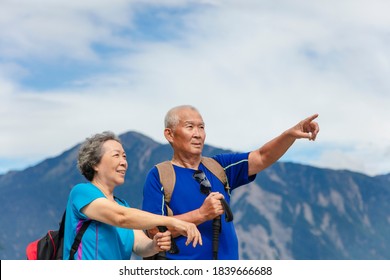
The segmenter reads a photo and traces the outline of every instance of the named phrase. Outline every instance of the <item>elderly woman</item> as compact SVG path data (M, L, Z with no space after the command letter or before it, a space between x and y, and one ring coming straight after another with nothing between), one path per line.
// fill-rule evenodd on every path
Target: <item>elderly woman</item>
M133 252L142 257L147 257L169 249L171 245L171 235L169 231L159 233L151 239L145 235L144 230L153 228L157 226L165 226L178 231L183 235L187 236L187 244L191 243L195 247L198 243L202 244L200 233L194 224L186 222L170 217L155 215L129 206L127 202L114 196L114 189L123 183L128 166L125 152L119 139L112 132L104 132L86 139L80 148L78 159L78 166L82 174L89 182L77 184L71 191L68 200L66 211L64 250L64 259L69 259L72 244L77 233L85 221L92 220L83 236L80 244L73 257L80 260L95 260L99 259L114 260L129 260Z

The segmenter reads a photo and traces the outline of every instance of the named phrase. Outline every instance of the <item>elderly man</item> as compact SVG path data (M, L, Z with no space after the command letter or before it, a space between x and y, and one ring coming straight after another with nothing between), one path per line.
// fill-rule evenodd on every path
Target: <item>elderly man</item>
M205 125L201 115L197 109L188 105L171 108L165 118L164 136L173 148L173 156L170 163L173 167L174 188L169 203L166 197L158 169L154 166L147 175L144 188L143 210L162 215L168 215L168 210L172 212L175 218L196 224L203 237L203 246L185 246L185 237L181 236L170 229L175 239L178 249L178 253L166 253L166 259L238 259L239 257L237 237L233 223L225 216L228 207L225 203L229 204L231 191L254 180L257 174L278 160L297 139L305 138L314 141L319 131L319 125L313 120L319 117L317 113L301 121L281 134L254 151L243 153L233 153L221 154L213 157L223 169L227 179L226 185L208 168L203 160L202 153L206 136ZM218 239L217 258L213 248L213 222L221 215ZM157 229L148 231L150 236L156 235Z

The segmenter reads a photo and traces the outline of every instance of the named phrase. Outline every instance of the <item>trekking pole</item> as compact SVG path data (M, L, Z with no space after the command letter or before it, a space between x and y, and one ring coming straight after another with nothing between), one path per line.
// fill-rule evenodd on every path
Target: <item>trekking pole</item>
M222 226L221 220L221 216L217 216L219 217L214 218L212 224L213 238L212 236L213 244L212 242L213 255L213 259L216 260L218 259L219 236ZM198 170L193 174L193 178L200 184L200 190L203 194L208 195L211 193L211 184L202 170ZM224 209L226 222L231 222L233 219L233 215L231 210L224 198L222 198L221 203Z
M221 216L219 216L215 218L214 217L212 226L213 232L213 260L218 260L218 253L219 239L219 235L221 232L222 227L221 220ZM230 223L233 219L233 215L231 210L225 199L221 198L221 203L224 209L225 215L225 220Z
M219 235L221 231L221 216L219 216L215 218L214 217L212 225L213 233L213 244L212 242L213 250L213 260L218 260L218 255L219 239Z
M171 248L167 251L171 254L178 254L179 252L179 250L174 239L173 238L171 234ZM166 253L164 250L163 252L159 252L156 257L157 260L167 260ZM168 230L166 226L157 226L159 232L165 232Z

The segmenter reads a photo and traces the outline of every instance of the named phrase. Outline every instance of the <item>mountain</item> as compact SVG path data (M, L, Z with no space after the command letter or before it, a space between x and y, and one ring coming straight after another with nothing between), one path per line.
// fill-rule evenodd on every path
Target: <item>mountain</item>
M338 171L285 162L278 162L259 174L254 182L233 191L231 207L234 213L234 219L240 244L240 259L390 259L390 188L390 174L373 177L345 170ZM79 173L76 166L76 160L79 144L59 155L43 161L35 166L19 171L14 171L0 176L0 205L1 209L0 222L0 259L25 259L25 248L28 243L43 236L47 230L56 228L64 210L70 189L76 184L85 180ZM126 200L135 207L141 208L143 182L149 169L158 162L171 158L172 150L168 144L160 144L145 136L136 132L128 132L120 136L127 154L129 166L125 184L117 188L116 195ZM208 156L229 151L206 145L203 154Z

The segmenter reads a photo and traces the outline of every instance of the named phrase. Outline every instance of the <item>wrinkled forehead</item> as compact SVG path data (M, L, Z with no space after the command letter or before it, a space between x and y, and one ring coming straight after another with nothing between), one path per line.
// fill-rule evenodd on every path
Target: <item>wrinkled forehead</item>
M188 123L186 122L193 123L204 123L203 119L199 112L197 110L189 108L187 108L179 111L177 114L179 121L181 122Z

